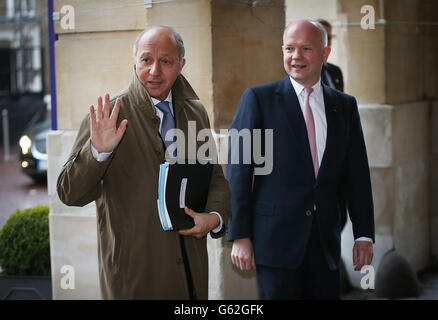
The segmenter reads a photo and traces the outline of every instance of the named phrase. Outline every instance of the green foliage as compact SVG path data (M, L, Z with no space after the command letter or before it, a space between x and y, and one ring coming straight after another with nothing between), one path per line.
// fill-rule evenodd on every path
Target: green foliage
M16 211L10 215L0 232L0 265L5 275L34 275L47 276L51 274L50 264L49 219L48 221L49 206L37 206L35 207Z

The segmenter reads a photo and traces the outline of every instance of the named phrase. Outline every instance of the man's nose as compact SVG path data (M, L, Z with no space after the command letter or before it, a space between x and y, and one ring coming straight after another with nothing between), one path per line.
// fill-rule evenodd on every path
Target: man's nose
M297 49L293 51L292 54L292 58L295 59L300 58L301 56L301 51L298 49Z
M159 75L161 72L160 66L158 62L154 62L151 66L150 70L150 74L153 75Z

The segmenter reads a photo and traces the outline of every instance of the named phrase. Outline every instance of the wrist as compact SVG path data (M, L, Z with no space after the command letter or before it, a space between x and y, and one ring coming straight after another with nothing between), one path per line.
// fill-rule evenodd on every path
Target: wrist
M221 215L217 212L213 212L215 211L208 213L212 216L215 216L217 220L213 220L216 221L213 223L215 223L213 227L211 228L211 232L213 233L217 233L221 231L223 227L223 223ZM217 222L218 220L218 223L215 222Z
M102 162L108 159L110 156L112 152L101 152L97 149L95 147L92 142L93 141L90 141L91 149L93 156L98 162Z
M211 226L213 227L210 229L214 229L217 228L220 224L220 220L218 216L219 215L214 214L210 214L210 218L212 222Z

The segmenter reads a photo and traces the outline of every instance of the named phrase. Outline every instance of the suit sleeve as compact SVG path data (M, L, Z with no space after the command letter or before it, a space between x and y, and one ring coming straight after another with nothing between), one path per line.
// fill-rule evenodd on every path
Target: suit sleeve
M110 162L110 159L103 162L99 162L93 157L91 149L90 126L90 119L88 115L82 122L80 128L70 155L63 167L57 181L57 192L60 199L63 203L69 206L83 206L97 199L100 194L101 188L101 180Z
M347 194L349 213L353 228L354 238L367 237L375 241L374 226L374 214L372 193L370 172L364 139L356 100L353 97L352 104L351 123L349 141L347 153L346 170Z
M230 128L230 132L228 154L228 161L226 173L226 177L229 183L231 192L231 204L232 218L229 223L227 240L231 241L237 239L252 237L252 187L254 168L254 164L250 155L250 161L245 161L245 154L249 152L251 156L252 154L250 147L248 149L248 143L243 143L245 134L249 134L252 138L253 129L260 128L260 117L258 103L256 95L253 89L249 88L243 94Z

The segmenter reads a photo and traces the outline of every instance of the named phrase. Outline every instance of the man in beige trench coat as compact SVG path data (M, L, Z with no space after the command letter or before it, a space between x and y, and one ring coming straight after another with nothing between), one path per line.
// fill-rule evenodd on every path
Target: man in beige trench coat
M135 71L129 88L110 101L108 93L104 98L99 97L96 110L90 105L90 114L83 120L71 154L58 178L57 189L61 201L70 206L83 206L96 200L98 236L98 256L101 292L104 299L208 299L208 260L206 242L206 236L209 232L213 238L224 235L225 224L228 219L230 195L227 182L219 165L214 165L205 213L198 213L186 208L186 213L194 219L195 226L187 230L166 232L162 230L157 210L157 199L159 167L165 158L165 149L160 133L163 114L156 105L162 101L168 101L177 128L184 132L187 146L188 121L196 121L196 131L210 127L207 113L193 89L180 72L185 64L184 47L181 37L173 29L166 27L149 27L139 35L134 46ZM205 142L196 142L197 148Z

